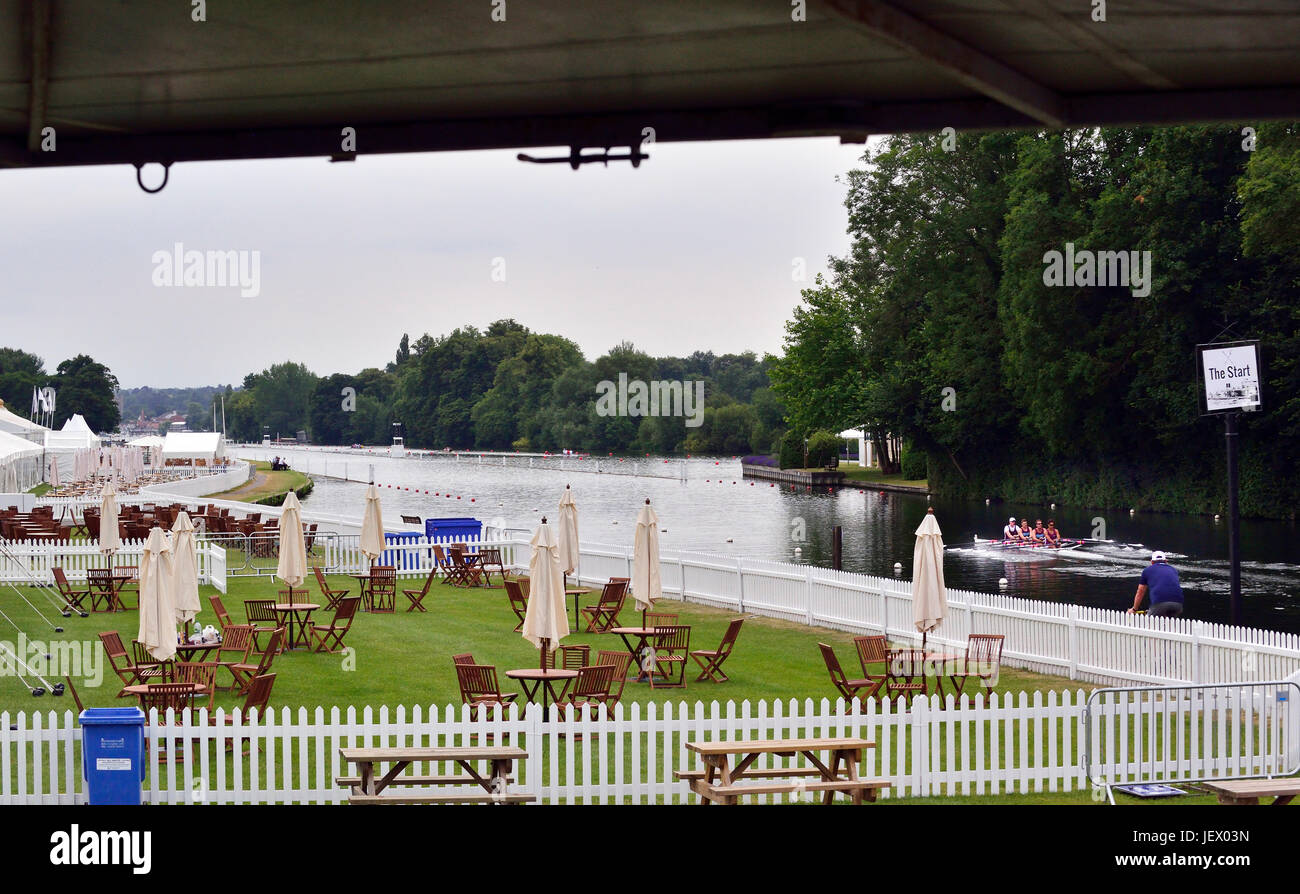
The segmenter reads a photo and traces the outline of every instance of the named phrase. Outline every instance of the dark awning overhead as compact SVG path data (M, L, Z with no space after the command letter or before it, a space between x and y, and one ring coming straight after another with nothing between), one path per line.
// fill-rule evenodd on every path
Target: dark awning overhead
M920 130L1300 117L1300 3L1295 0L1110 0L1105 22L1093 22L1090 0L808 0L806 21L794 21L788 0L647 1L643 0L506 0L506 22L495 21L489 0L211 0L205 22L192 22L190 3L171 0L0 0L0 167L340 155L342 128L355 127L358 154L411 151L635 144L649 127L658 142L833 134L859 141L868 134ZM55 127L57 151L40 152L42 127Z

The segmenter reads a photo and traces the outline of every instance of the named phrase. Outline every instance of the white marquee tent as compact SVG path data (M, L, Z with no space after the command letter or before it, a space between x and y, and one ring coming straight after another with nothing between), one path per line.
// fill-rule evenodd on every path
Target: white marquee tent
M65 422L61 430L50 430L45 432L45 447L48 454L57 460L61 479L67 481L75 480L75 458L78 451L90 448L98 449L103 441L93 432L80 414L75 414Z
M50 430L41 425L11 412L0 399L0 432L8 433L35 443L39 446L44 444L45 433Z
M0 431L0 491L9 492L25 492L43 480L43 450L41 446L9 432Z
M202 459L209 464L225 457L225 444L223 434L215 432L169 432L162 443L162 456L169 461L174 460L195 462Z

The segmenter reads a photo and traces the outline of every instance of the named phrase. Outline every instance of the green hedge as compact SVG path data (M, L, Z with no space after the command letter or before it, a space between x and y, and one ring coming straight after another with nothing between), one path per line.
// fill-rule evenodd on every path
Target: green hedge
M279 494L271 495L252 501L253 504L257 505L278 506L282 505L287 496L287 492ZM314 481L308 477L308 480L294 491L301 500L310 494L314 487Z

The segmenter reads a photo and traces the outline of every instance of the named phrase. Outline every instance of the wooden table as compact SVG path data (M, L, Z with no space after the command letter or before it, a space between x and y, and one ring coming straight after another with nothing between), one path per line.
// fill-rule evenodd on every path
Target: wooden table
M964 661L964 655L948 653L934 653L926 652L925 657L926 666L939 664L948 665ZM947 674L936 672L934 676L935 682L935 693L941 696L944 694L942 683L944 676L948 677L955 696L958 690L957 678L961 675L957 673ZM925 691L929 694L929 674L922 674L922 680L926 687ZM915 677L905 677L909 682Z
M349 802L355 804L398 803L480 803L517 804L535 800L535 796L509 791L514 761L525 759L528 752L513 745L479 747L340 748L339 753L343 763L356 763L359 773L357 777L338 777L336 783L351 786ZM418 793L410 795L383 795L384 790L391 785L451 785L476 783L486 794L470 794ZM427 776L402 776L402 771L413 762L453 762L464 770L466 775ZM471 764L480 761L490 761L491 771L485 776L477 772ZM376 779L375 764L389 761L393 766L381 777Z
M124 687L124 691L129 694L139 698L143 708L144 697L155 684L135 684ZM198 683L190 683L186 684L179 684L189 687L187 694L193 696L205 695L208 694L208 689L205 685Z
M285 644L285 649L291 650L300 645L310 647L307 630L312 612L320 607L317 603L277 603L271 607L280 615L284 615L283 622L288 629ZM294 625L296 621L298 629L298 636L294 636Z
M178 655L182 656L182 660L188 662L202 662L207 660L211 652L219 648L221 644L218 640L213 642L185 643L178 644L176 648Z
M676 772L677 777L688 780L692 791L700 796L702 804L736 804L740 795L824 792L824 804L832 803L836 791L848 795L855 804L876 800L876 791L890 786L889 781L881 779L860 779L857 774L858 755L863 749L874 747L874 742L857 738L807 738L803 739L706 742L687 742L686 748L700 755L705 770ZM788 757L801 753L813 769L750 769L760 756L768 754ZM796 778L795 782L740 784L744 778L759 779ZM829 751L830 761L823 762L818 755Z
M1289 804L1300 791L1300 778L1294 777L1285 778L1229 780L1203 783L1204 787L1218 794L1218 803L1225 805L1260 805L1260 797L1274 797L1273 806L1281 806Z
M566 596L574 596L574 630L577 631L579 624L580 602L580 596L591 593L591 588L579 587L570 587L565 590Z
M642 655L649 648L648 639L655 634L655 627L614 627L607 632L619 634L632 657L632 663L638 671L634 682L646 682L654 672L647 673L642 666ZM628 637L637 637L637 642L635 647Z
M561 668L533 668L527 669L507 670L506 677L519 681L527 701L533 701L538 691L542 694L543 715L545 719L548 700L548 694L552 701L558 701L563 695L563 688L558 695L553 688L556 682L565 681L566 688L569 681L578 677L578 671ZM534 683L530 691L529 682Z

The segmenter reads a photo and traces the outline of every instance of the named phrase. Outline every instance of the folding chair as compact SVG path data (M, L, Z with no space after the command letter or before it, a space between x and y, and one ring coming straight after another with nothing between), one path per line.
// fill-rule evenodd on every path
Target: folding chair
M201 705L202 694L195 694L191 698L189 707L193 724L199 723L199 709L206 707L209 716L213 713L216 686L215 681L218 669L222 666L219 662L207 661L203 662L178 662L174 669L174 681L180 683L200 684L207 689L207 705Z
M603 633L617 625L617 617L625 601L628 582L612 579L602 587L602 591L597 603L583 608L580 613L587 618L586 632Z
M554 704L556 708L574 707L576 716L585 705L590 705L594 716L599 705L608 703L616 669L613 664L605 665L589 665L578 668L578 676Z
M887 651L886 674L884 682L886 697L892 697L926 692L925 673L926 651L919 649L900 649Z
M455 577L453 581L455 585L467 587L477 586L481 576L481 570L478 564L478 554L468 554L462 547L453 545L447 549L451 558Z
M171 660L159 661L152 656L144 645L137 640L132 640L133 662L142 682L148 683L155 682L170 682L173 663Z
M475 663L472 653L460 653L452 656L454 665L474 665Z
M999 678L1001 658L1004 641L1004 635L969 634L964 664L962 673L954 675L954 683L957 693L960 693L967 679L974 679L986 689L986 696L991 696Z
M396 583L396 566L371 566L370 573L370 583L367 595L368 603L368 611L376 613L393 613L395 609Z
M504 584L511 609L518 619L518 623L513 632L521 632L527 610L527 598L518 580L512 579L505 579Z
M233 623L228 612L224 606L223 602L219 596L215 595L209 597L214 613L223 631Z
M240 678L232 668L236 665L245 666L249 663L248 658L254 647L253 625L230 625L223 629L221 642L217 650L217 663L230 670L233 680L232 685L223 688L233 691L240 685ZM227 659L227 655L234 656Z
M457 677L463 703L471 706L471 719L476 719L479 707L500 705L505 707L515 701L516 693L502 694L499 688L495 665L455 664Z
M656 626L652 649L652 659L658 672L650 674L650 688L666 687L685 688L685 667L689 650L690 627L679 625ZM678 667L677 679L673 681L673 674L660 669L665 665ZM662 682L656 684L656 679L662 676Z
M360 597L348 597L341 600L330 623L326 625L315 624L310 629L311 636L314 641L313 652L338 652L343 650L343 639L350 628L360 604Z
M349 589L334 589L330 588L326 581L324 574L319 566L312 566L314 575L322 595L326 601L326 609L331 610L336 609L340 600L348 595Z
M93 612L107 612L116 610L120 604L117 594L118 587L113 577L112 568L89 568L87 572L87 580Z
M449 584L456 585L459 573L457 568L441 545L433 545L431 548L433 553L435 566L442 574L445 582Z
M269 673L275 656L281 651L284 641L286 631L284 627L278 627L272 632L268 647L264 650L258 663L254 664L250 662L233 663L226 665L236 679L238 686L238 693L242 695L247 693L252 682L253 678L264 675Z
M622 695L632 657L626 650L598 650L594 664L599 665L610 665L614 667L613 679L606 703L610 710L618 703Z
M251 714L255 709L259 720L264 719L269 710L269 699L277 674L265 674L253 678L248 687L245 701L240 710L241 725L248 725ZM222 725L232 725L234 721L233 715L225 715L221 724L218 724L217 718L209 713L209 726ZM226 750L233 750L234 738L226 738ZM240 736L241 740L248 737ZM258 751L262 750L260 745Z
M262 651L259 641L259 636L263 634L272 634L280 625L280 617L274 609L277 600L271 599L245 600L246 618L249 624L253 626L253 651Z
M717 650L697 650L690 652L691 657L702 668L702 672L697 678L697 682L709 679L715 682L726 682L730 678L721 670L721 666L730 655L745 618L732 619Z
M427 595L431 586L437 575L436 565L429 573L425 580L423 587L417 590L413 589L403 589L403 593L410 602L407 611L410 612L416 610L423 612L427 611L423 604L423 600Z
M63 568L55 566L52 571L57 588L60 594L64 598L68 608L74 610L83 615L86 613L82 603L90 594L90 588L78 589L71 587L65 575Z
M561 645L552 652L551 667L569 670L579 670L588 665L590 653L590 646L586 644L578 645Z
M489 587L495 586L491 582L491 575L496 572L504 582L506 572L500 548L482 547L479 552L478 566L482 576L483 585Z
M832 647L827 644L818 642L818 646L821 652L832 682L835 687L848 702L856 697L863 701L874 696L885 682L884 678L876 679L867 678L855 679L847 678ZM864 695L862 690L868 690Z
M653 628L675 626L677 625L679 616L677 613L661 612L647 612L645 615L645 626Z
M124 698L127 694L125 687L143 682L138 669L135 665L116 631L105 631L98 634L107 656L110 668L115 672L124 686L115 697Z

